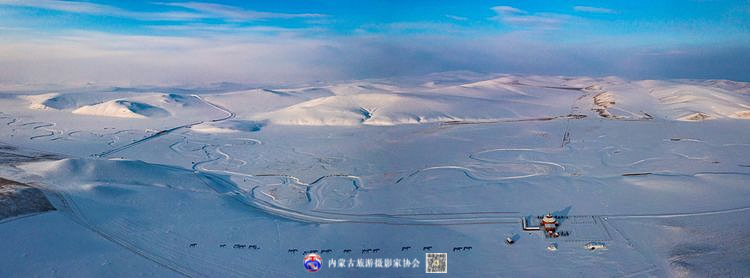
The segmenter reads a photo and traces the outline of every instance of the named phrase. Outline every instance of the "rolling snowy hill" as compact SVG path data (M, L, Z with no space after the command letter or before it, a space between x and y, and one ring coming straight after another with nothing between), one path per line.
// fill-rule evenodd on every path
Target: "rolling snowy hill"
M394 79L362 80L289 87L230 90L155 87L48 91L36 93L0 92L0 177L39 187L56 211L18 215L0 221L0 276L148 276L297 277L304 275L301 252L316 250L324 259L324 276L424 276L425 252L448 253L449 273L455 276L536 276L540 264L556 270L556 275L565 277L658 276L750 276L748 224L743 220L750 216L750 96L747 83L724 80L630 80L614 77L583 77L488 75L460 72ZM338 268L327 265L330 259L406 258L422 262L417 268ZM539 232L521 230L522 218L532 226L547 211L558 216L564 236L550 239ZM604 243L606 250L583 249L588 242ZM514 245L505 244L506 237L514 238Z

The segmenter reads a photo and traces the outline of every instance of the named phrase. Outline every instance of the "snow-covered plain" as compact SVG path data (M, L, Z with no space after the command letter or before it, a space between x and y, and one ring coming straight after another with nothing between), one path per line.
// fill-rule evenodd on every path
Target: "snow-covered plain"
M722 80L626 80L618 78L488 75L455 72L389 80L368 80L283 88L210 89L158 88L69 89L53 91L18 88L0 93L0 140L9 159L0 160L0 177L40 187L57 210L27 217L0 220L0 277L61 276L141 276L294 277L305 274L302 251L326 249L322 276L425 276L423 247L432 246L430 252L448 253L449 274L462 277L541 276L551 270L562 276L750 276L750 136L750 97L745 83ZM420 260L419 268L329 268L328 259L406 258ZM548 212L565 217L559 228L571 235L554 239L521 230L521 217L534 217ZM607 250L588 251L582 247L590 241L605 242ZM256 245L259 249L233 248L234 244ZM505 237L518 238L513 246L504 244ZM362 254L361 249L381 249L378 253ZM558 251L547 251L547 245L557 243ZM452 251L468 245L472 250Z

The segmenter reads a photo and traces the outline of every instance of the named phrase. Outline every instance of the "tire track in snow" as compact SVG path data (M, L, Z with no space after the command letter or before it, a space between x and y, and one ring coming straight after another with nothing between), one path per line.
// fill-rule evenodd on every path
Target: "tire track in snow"
M115 237L93 225L88 221L72 198L65 193L60 191L52 192L46 190L46 193L56 197L59 207L55 207L69 217L73 222L95 233L104 239L117 245L143 258L184 276L189 277L197 277L198 273L180 266L171 261L165 259L157 255L147 252L120 238Z
M401 214L374 213L370 214L353 214L310 210L304 211L283 207L255 197L255 190L261 186L256 186L248 192L237 189L234 184L218 176L208 173L196 171L196 176L205 184L219 193L230 197L244 204L273 215L304 222L321 223L352 223L398 225L441 225L445 226L452 225L497 224L518 224L517 212L471 212L467 213ZM297 179L291 176L279 175L293 179ZM492 218L487 215L498 215ZM321 177L317 182L326 177Z
M99 153L92 155L96 157L104 158L110 155L133 147L146 142L160 137L168 134L176 130L184 128L188 128L195 125L202 123L202 122L197 122L179 126L159 131L153 134L135 141L122 146Z
M106 222L113 227L104 227L93 224L83 212L75 200L64 191L53 191L45 190L45 193L53 196L58 200L56 208L68 216L71 220L105 239L126 249L141 257L173 271L187 277L210 277L218 274L222 277L251 277L251 273L238 271L228 266L199 257L194 254L175 249L175 245L165 244L163 240L156 239L147 235L148 231L142 230L133 230L124 218ZM143 243L158 250L165 250L168 252L154 252L142 247ZM129 238L136 234L139 240L144 242L139 243L135 240ZM198 265L206 270L197 270L191 265ZM192 258L189 261L181 260L186 257Z

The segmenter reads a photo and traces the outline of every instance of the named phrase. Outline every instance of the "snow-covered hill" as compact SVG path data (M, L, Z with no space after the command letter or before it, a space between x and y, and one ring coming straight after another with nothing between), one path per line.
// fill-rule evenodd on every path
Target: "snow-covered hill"
M0 176L38 187L56 211L0 221L0 277L67 276L140 276L297 277L308 274L301 265L302 252L316 250L324 259L323 276L408 277L424 275L425 252L447 253L452 277L539 276L540 264L562 277L715 276L750 276L747 260L750 207L750 97L747 83L724 80L627 80L615 77L526 76L453 72L407 78L318 83L303 86L249 89L236 85L227 90L156 87L46 91L42 94L19 94L17 89L0 95ZM389 258L420 260L418 268L341 268L328 266L330 258L347 260ZM538 232L521 230L521 218L533 227L547 211L559 216L561 237L551 239ZM587 242L603 243L607 250L584 250Z

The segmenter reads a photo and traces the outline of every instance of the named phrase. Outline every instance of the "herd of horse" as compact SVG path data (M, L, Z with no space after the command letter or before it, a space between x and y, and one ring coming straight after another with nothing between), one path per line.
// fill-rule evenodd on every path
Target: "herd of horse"
M310 250L306 250L301 254L305 255L315 253L325 254L329 254L334 251L331 249L312 249ZM231 248L238 249L244 249L244 248L256 250L260 249L259 245L239 244L234 244ZM379 248L368 248L361 250L361 254L379 253L382 250ZM472 246L461 246L457 247L453 247L452 251L455 252L472 250ZM299 250L295 248L293 249L288 249L288 253L292 254L296 254ZM400 251L408 251L413 247L409 246L403 246ZM432 246L425 246L421 249L424 251L431 251ZM350 254L352 250L350 249L345 249L341 251L345 254ZM196 247L199 245L196 243L190 243L188 247ZM219 248L223 248L227 247L227 244L219 244Z
M253 244L254 245L246 244L235 244L231 247L235 249L242 249L246 248L255 250L259 250L261 248L257 245ZM191 243L190 242L189 247L193 248L198 246L198 243ZM219 244L220 249L221 248L223 248L227 247L227 244Z

